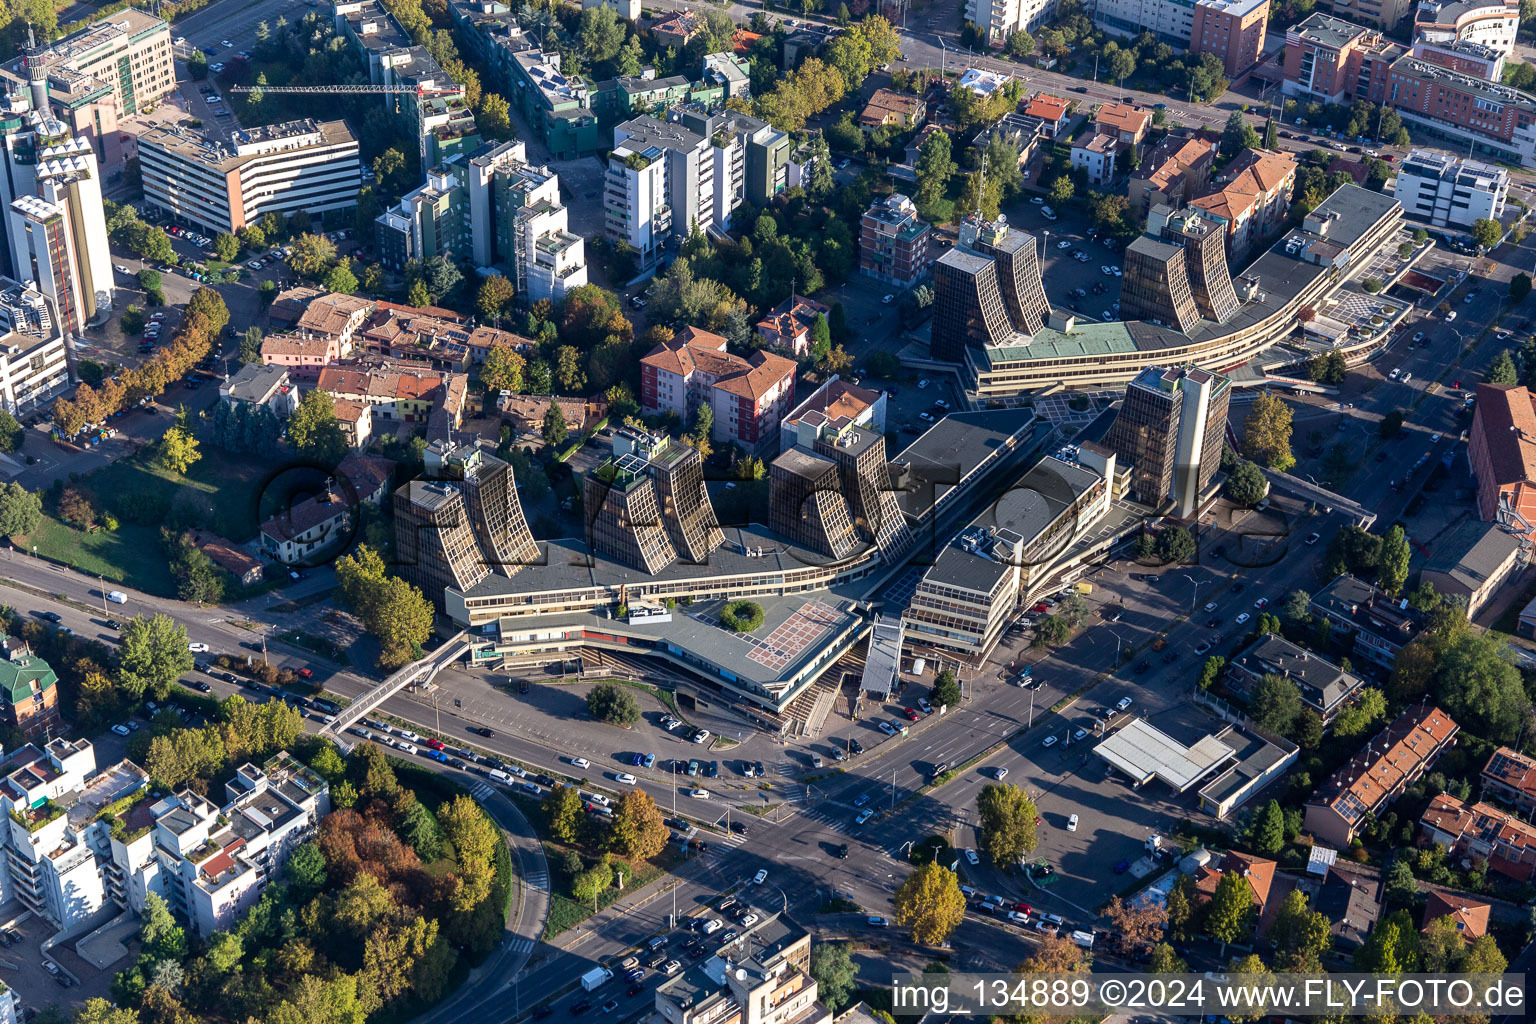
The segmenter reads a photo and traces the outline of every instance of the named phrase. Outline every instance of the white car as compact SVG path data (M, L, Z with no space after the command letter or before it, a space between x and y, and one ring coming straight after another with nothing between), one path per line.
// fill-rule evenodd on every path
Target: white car
M1054 734L1046 737L1043 742L1042 746L1046 748L1052 747L1057 743L1059 738Z
M1238 615L1235 622L1239 626L1244 624L1249 621L1250 617L1249 613L1245 612Z
M397 749L409 754L415 755L419 754L419 750L414 744L407 742L401 742L397 744Z
M1211 612L1215 611L1217 607L1217 603L1214 601L1207 603L1204 607L1204 612Z
M925 379L920 379L917 385L918 389L924 389L928 387L930 383L928 379L924 378Z
M114 265L114 270L120 273L127 274L131 273L127 267L122 265Z
M724 926L720 920L711 918L706 921L700 930L706 935L711 935L718 931Z
M1043 205L1045 201L1044 197L1038 196L1034 196L1030 198L1030 203L1034 205Z
M882 299L882 304L891 304L895 298L895 294L886 294Z
M872 816L874 812L872 809L865 809L858 814L855 819L855 825L862 825L868 821Z
M629 773L618 773L616 776L616 781L621 784L634 786L637 782L637 777Z
M1124 711L1133 705L1133 699L1129 697L1124 697L1116 704L1117 710Z
M1058 242L1057 250L1066 250L1071 248L1074 243L1070 240L1065 240L1065 239Z
M1441 435L1438 433L1433 433L1431 439L1432 444L1436 444L1440 443L1441 439Z
M131 734L131 730L125 725L121 724L116 724L111 727L111 731L121 736L128 736Z
M964 852L965 857L968 863L973 866L979 865L980 861L978 855L974 849L967 848Z
M571 763L575 768L586 769L590 768L590 763L585 757L575 757L571 759Z
M890 722L882 720L877 723L878 728L885 734L889 736L895 735L896 729L892 726Z
M1113 276L1113 268L1108 265L1101 265L1101 273L1105 276Z
M1073 832L1077 831L1079 819L1077 814L1073 814L1068 817L1067 826L1068 831Z
M1019 911L1008 911L1007 917L1009 921L1017 925L1023 926L1028 924L1029 920L1029 914Z
M750 927L756 924L761 918L755 913L748 913L741 921L740 923L742 927Z
M767 877L768 873L766 869L760 869L755 875L753 879L753 884L763 884Z
M190 642L188 645L189 652L198 653L205 653L210 650L209 645L202 642Z
M230 41L226 39L227 40L221 40L221 45L226 48L232 48L234 44Z
M701 788L697 788L689 790L688 795L693 798L700 799L709 799L710 795L709 791Z
M1010 770L1006 767L997 767L994 772L994 779L997 781L1003 781L1008 775Z
M413 731L406 729L400 729L399 736L405 740L414 743L421 741L421 737Z

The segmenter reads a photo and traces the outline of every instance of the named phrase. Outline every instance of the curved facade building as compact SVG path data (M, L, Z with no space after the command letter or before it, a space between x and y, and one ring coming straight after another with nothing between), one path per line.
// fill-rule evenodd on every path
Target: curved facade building
M1520 21L1520 0L1457 0L1453 2L1425 1L1416 9L1414 21L1415 40L1433 44L1470 43L1488 47L1507 57L1513 52Z
M1044 329L1051 313L1041 277L1035 236L1009 227L1003 217L988 223L970 215L961 225L958 244L937 261L934 268L935 306L931 350L935 358L960 363L968 346L1007 345Z

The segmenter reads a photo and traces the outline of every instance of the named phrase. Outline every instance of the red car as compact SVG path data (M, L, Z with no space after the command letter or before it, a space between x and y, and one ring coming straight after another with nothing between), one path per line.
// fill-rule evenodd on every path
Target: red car
M914 722L918 721L920 717L917 711L910 707L905 707L904 713L908 720Z
M1026 903L1018 902L1013 905L1013 910L1019 913L1027 915L1033 915L1032 907Z
M444 749L444 745L442 741L434 738L426 739L426 745L433 750L440 750Z
M1037 614L1042 614L1048 611L1048 606L1042 602L1032 606L1031 612Z
M307 680L311 679L313 675L312 669L305 667L298 670L296 674L301 678Z

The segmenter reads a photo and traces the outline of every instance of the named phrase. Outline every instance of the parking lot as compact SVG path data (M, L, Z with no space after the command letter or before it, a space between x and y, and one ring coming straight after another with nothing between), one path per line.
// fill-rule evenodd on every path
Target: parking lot
M1046 218L1047 204L1025 201L1008 206L1004 211L1010 225L1035 234L1041 241L1041 272L1052 309L1065 310L1099 321L1117 319L1121 278L1117 272L1123 260L1123 253L1108 243L1090 236L1091 226L1086 217L1076 210L1056 212L1056 220Z
M98 969L77 954L71 941L49 949L46 961L41 951L43 943L55 934L55 929L47 922L33 915L15 901L5 905L10 914L0 917L0 933L12 941L0 948L0 979L20 996L24 1007L37 1010L56 1004L67 1013L90 998L108 996L112 974ZM50 972L44 964L54 967ZM31 1016L24 1010L26 1020Z

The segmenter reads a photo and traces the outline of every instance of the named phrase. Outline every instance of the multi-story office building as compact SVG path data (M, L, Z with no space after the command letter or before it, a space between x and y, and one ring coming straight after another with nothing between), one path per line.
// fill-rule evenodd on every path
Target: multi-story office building
M1268 0L1196 0L1189 49L1194 54L1211 53L1222 60L1225 76L1235 78L1245 69L1258 62L1263 53L1270 5Z
M1536 96L1410 55L1392 62L1381 99L1396 110L1416 137L1434 136L1476 152L1523 166L1536 165Z
M394 492L396 551L401 574L439 604L445 587L468 588L494 574L508 577L539 558L539 549L531 534L517 494L513 467L483 452L477 447L439 439L429 446L425 470L436 478L412 480Z
M1171 514L1186 519L1195 515L1210 488L1212 478L1219 467L1231 391L1230 379L1195 367L1168 368L1148 367L1128 385L1125 397L1103 443L1116 454L1120 468L1130 470L1130 492L1136 501L1158 510L1172 501Z
M1148 218L1149 232L1184 249L1184 262L1192 296L1201 318L1224 326L1235 317L1241 305L1232 282L1226 257L1225 237L1219 225L1192 209L1175 212L1167 207L1155 207Z
M1506 169L1477 161L1464 160L1443 151L1415 149L1401 163L1393 187L1393 194L1403 206L1406 216L1440 226L1470 227L1478 219L1498 219L1503 213L1510 185L1509 173Z
M1182 247L1143 234L1125 249L1123 270L1124 278L1121 296L1123 316L1169 327L1187 334L1200 320L1187 272L1186 255Z
M1505 66L1506 54L1497 49L1483 44L1466 41L1432 42L1421 38L1414 41L1411 54L1415 58L1492 82L1501 82Z
M32 739L55 732L59 727L57 675L47 661L35 655L25 640L0 634L0 722Z
M712 140L680 125L642 116L617 125L604 179L605 230L609 238L632 248L641 267L653 266L671 244L680 244L694 229L705 233L714 225L716 182Z
M1095 445L1085 445L1041 460L995 503L942 549L919 583L902 618L907 640L916 648L928 648L975 663L985 659L1009 623L1074 543L1096 526L1110 508L1110 483L1116 472L1116 455Z
M147 129L139 138L139 154L146 200L168 213L212 232L235 232L270 212L284 217L300 209L313 215L355 207L362 183L359 144L343 120L321 122L308 119L232 132L227 142L180 127L160 125Z
M567 75L560 70L560 54L531 49L511 55L509 66L510 78L524 115L538 133L554 159L566 160L594 154L602 149L606 141L597 116L592 109L592 95L585 80L575 75Z
M77 334L85 325L104 321L111 313L115 284L97 159L91 145L45 108L34 108L39 97L18 89L0 101L0 241L0 275L36 285L52 305L61 331ZM56 226L39 227L39 219L51 222L57 216ZM54 267L54 256L61 253L65 265Z
M168 23L131 7L98 20L66 38L29 50L0 66L0 79L28 87L35 97L34 108L42 112L46 106L78 136L90 142L102 167L119 174L125 157L119 121L152 109L177 86Z
M658 346L641 360L641 409L649 414L671 412L685 423L693 421L702 405L710 406L713 417L712 438L720 443L737 443L751 453L769 452L777 445L779 422L794 403L796 362L774 353L759 351L746 358L728 352L726 338L687 326L666 343Z
M916 284L928 271L931 226L919 217L914 203L907 196L896 193L883 200L878 200L862 215L860 229L860 270L879 281L905 288Z
M994 46L1003 46L1011 34L1021 30L1033 33L1054 16L1056 8L1055 0L966 0L965 15L967 20L979 26L985 31L988 42Z
M701 459L697 450L663 435L623 426L612 435L612 457L587 475L582 484L588 546L595 552L652 575L680 560L687 564L703 564L724 540L704 486Z
M797 432L802 441L810 440L806 447L838 464L840 485L858 538L865 545L875 547L887 561L892 561L911 546L914 538L897 501L891 482L891 468L887 460L884 435L879 432L823 416L817 423L802 418Z
M55 326L50 303L38 290L0 279L0 407L17 416L39 407L67 388L72 380L66 339Z
M858 541L847 497L843 492L838 461L796 446L780 455L769 464L770 484L768 518L770 529L799 545L834 559L846 558L856 552Z
M1196 5L1190 0L1100 0L1094 6L1092 16L1095 24L1106 31L1123 36L1136 36L1144 32L1150 32L1161 42L1181 49L1188 48L1193 31Z
M1513 53L1521 18L1520 3L1514 0L1420 0L1414 15L1414 40L1432 44L1469 43L1485 46L1507 57Z
M1385 38L1381 33L1343 19L1319 12L1311 15L1287 30L1282 91L1286 96L1315 102L1347 105L1357 99L1371 99L1374 103L1384 88L1388 66L1406 52L1406 48Z
M931 349L934 358L961 362L968 347L1007 344L1040 331L1051 315L1041 276L1036 238L1031 234L1008 226L1005 220L981 221L971 214L962 221L957 244L935 263L935 294Z

